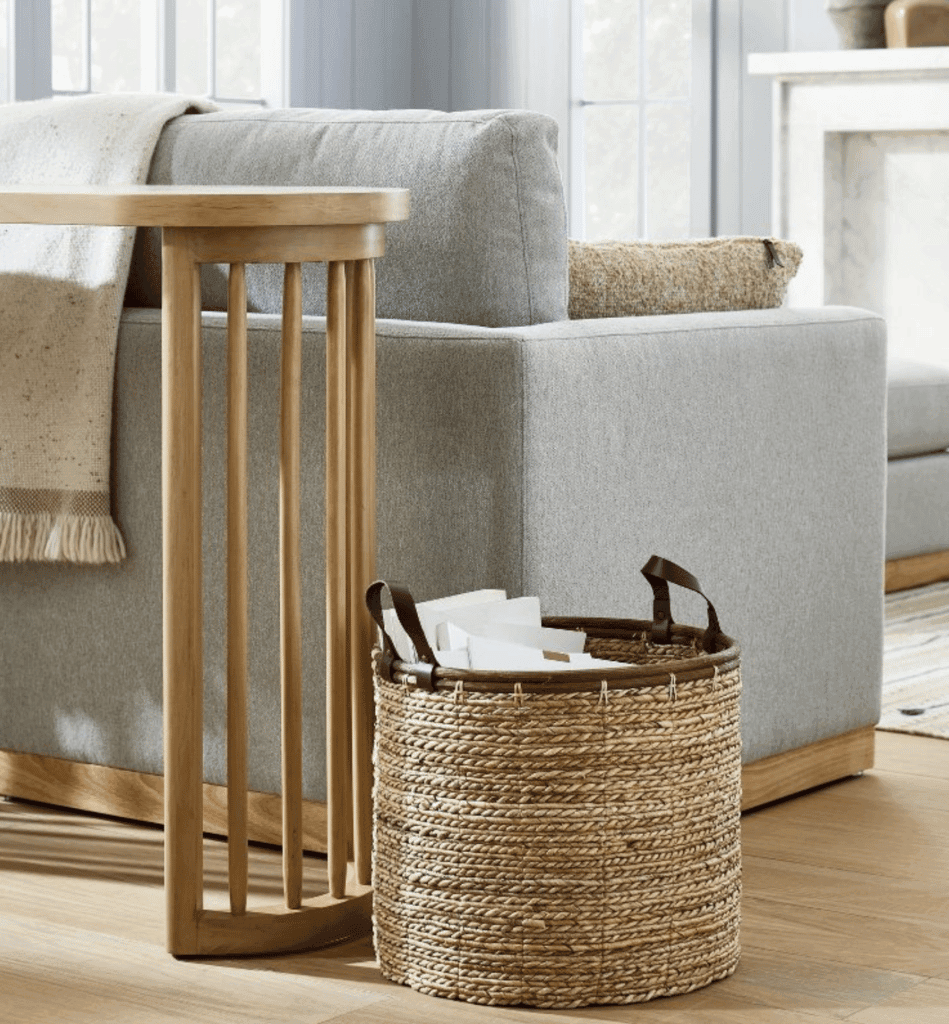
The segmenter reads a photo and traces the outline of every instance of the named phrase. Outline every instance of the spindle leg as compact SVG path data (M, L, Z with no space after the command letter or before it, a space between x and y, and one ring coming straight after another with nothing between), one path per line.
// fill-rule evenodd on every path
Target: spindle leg
M349 262L352 293L350 321L348 325L349 357L349 443L347 455L350 466L350 511L347 534L348 539L350 642L353 823L356 878L360 884L370 885L371 866L373 697L370 665L371 621L365 606L365 591L375 576L376 537L375 532L375 404L375 296L374 265L372 259Z
M202 592L200 279L188 229L164 228L162 242L162 507L163 529L163 691L165 835L165 889L168 950L179 956L197 952L199 918L203 907L202 786L203 625Z
M165 877L168 950L176 956L253 954L317 946L366 931L371 923L371 767L372 717L369 622L363 604L365 588L375 573L375 335L373 257L382 255L382 224L361 224L163 229L162 396L163 669L165 804ZM280 395L279 573L284 907L248 908L248 419L248 375L245 262L285 262ZM227 404L227 748L230 911L203 909L203 678L200 264L229 262ZM326 432L326 657L327 831L329 893L303 900L302 668L300 537L300 461L302 294L301 260L327 261Z
M282 329L280 483L280 595L281 629L283 869L286 906L292 909L300 908L302 899L302 801L301 594L299 542L300 406L302 321L301 264L288 262L285 267Z
M247 824L247 350L245 266L241 262L230 265L228 295L227 472L227 774L228 854L230 905L232 913L243 914L246 910L248 875Z
M349 644L347 632L347 470L346 447L347 418L346 280L344 262L330 262L327 266L326 421L326 504L325 508L326 646L327 844L330 895L339 899L345 895L349 808L347 804L349 748L348 735Z

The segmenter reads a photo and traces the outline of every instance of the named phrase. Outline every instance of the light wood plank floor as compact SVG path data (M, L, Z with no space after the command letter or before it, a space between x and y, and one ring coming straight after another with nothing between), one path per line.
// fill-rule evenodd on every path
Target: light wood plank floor
M483 1007L432 998L389 984L380 977L368 939L325 951L268 958L221 961L176 961L163 951L161 830L18 802L0 802L0 1021L7 1022L258 1022L335 1022L339 1024L425 1024L546 1019L555 1022L661 1021L665 1024L806 1024L846 1020L867 1024L946 1024L949 1020L949 742L881 732L877 770L744 816L745 884L742 961L734 977L693 994L634 1006L555 1011ZM271 850L255 851L251 901L276 902L280 889L280 858ZM220 843L207 842L209 904L224 907L225 860ZM307 873L311 894L322 886L324 861L308 856Z

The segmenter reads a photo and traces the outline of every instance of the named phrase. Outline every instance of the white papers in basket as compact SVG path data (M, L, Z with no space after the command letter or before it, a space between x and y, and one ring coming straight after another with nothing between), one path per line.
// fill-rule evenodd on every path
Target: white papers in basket
M423 631L433 651L438 648L437 633L437 625L446 618L448 612L507 601L506 591L485 589L418 603L416 608ZM411 663L419 661L414 645L399 622L394 609L387 609L383 612L386 629L393 642L401 660Z
M596 668L614 668L620 663L595 658L583 652L587 635L580 631L555 629L541 625L540 601L538 597L507 598L504 590L481 590L417 604L419 620L440 665L444 667L488 671L526 671L555 672ZM396 618L394 610L384 611L386 627L401 659L410 663L418 660L417 652Z
M552 672L598 668L617 668L617 662L593 658L590 654L580 653L564 654L477 636L469 636L467 648L470 670L511 672L518 671ZM440 661L443 656L441 651L438 655ZM459 652L444 652L454 654Z
M489 635L485 630L497 624L519 627L541 629L540 601L538 597L524 597L508 600L447 609L436 629L437 649L450 649L464 645L465 637L461 634L480 635ZM450 625L455 627L459 642L453 642L448 634Z
M477 628L475 635L495 640L563 654L578 654L584 651L586 634L580 631L557 629L546 627L495 622L485 624ZM471 634L451 620L439 625L439 649L448 651L466 648Z

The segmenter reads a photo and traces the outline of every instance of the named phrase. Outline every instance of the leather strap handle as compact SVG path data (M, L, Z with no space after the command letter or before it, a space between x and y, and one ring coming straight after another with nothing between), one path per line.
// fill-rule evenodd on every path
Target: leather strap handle
M708 626L703 636L702 649L707 653L714 653L721 631L717 614L712 603L704 594L696 577L675 563L654 555L648 561L641 571L651 586L654 594L653 623L649 638L652 643L668 644L672 642L671 627L674 622L671 613L671 605L668 582L696 592L706 600L708 608Z
M383 589L388 593L398 620L413 644L421 662L412 667L412 672L426 682L430 689L435 690L433 673L438 663L425 635L419 619L414 599L405 585L394 581L377 580L370 585L366 593L366 604L369 612L380 631L384 655L390 665L393 661L402 660L385 628L382 604Z

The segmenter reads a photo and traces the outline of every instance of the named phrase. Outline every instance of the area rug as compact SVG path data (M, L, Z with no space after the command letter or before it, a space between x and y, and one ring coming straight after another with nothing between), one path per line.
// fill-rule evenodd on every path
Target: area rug
M949 739L949 581L925 587L886 595L885 603L884 670L882 718L877 728Z

